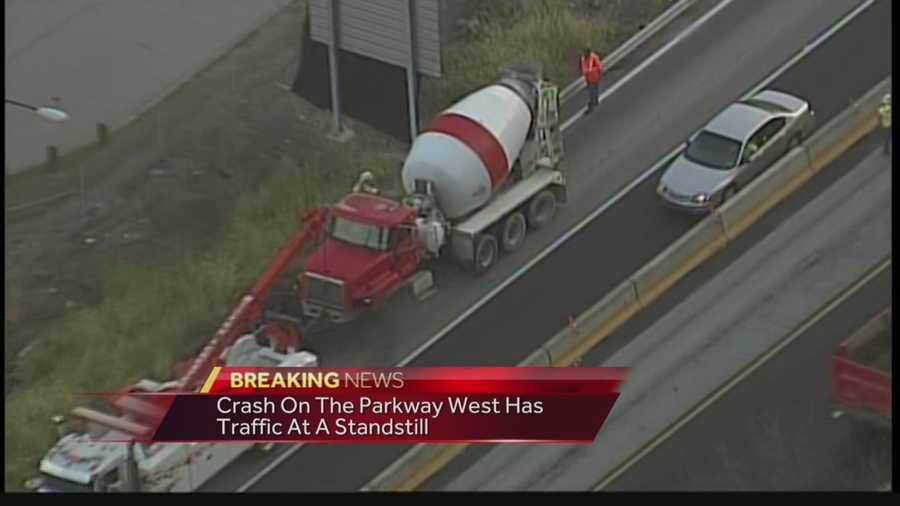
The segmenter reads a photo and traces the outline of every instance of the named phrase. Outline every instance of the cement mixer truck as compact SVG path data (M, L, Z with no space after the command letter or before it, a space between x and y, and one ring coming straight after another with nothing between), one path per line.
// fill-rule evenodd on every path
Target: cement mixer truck
M470 94L435 117L415 139L400 172L406 194L396 201L377 195L378 189L364 184L327 210L327 236L307 261L299 279L304 316L340 322L349 320L370 306L376 305L401 286L412 284L416 292L426 292L433 283L429 271L421 269L425 262L448 256L477 274L488 271L503 253L512 253L522 246L529 229L537 230L552 220L559 205L566 203L566 179L558 166L564 154L560 129L558 87L544 80L539 69L522 67L507 69L496 82Z

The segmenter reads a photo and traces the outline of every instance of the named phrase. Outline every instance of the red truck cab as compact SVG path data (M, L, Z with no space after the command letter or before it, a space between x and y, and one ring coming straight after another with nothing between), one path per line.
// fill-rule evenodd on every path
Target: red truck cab
M420 257L414 237L416 210L393 200L367 193L351 193L329 209L324 240L306 262L299 281L302 292L304 315L313 318L326 317L335 322L342 322L353 318L366 307L378 304L419 269Z
M883 311L844 341L835 351L832 357L831 386L831 396L833 401L847 412L890 425L892 413L891 382L891 352L892 330L891 307Z

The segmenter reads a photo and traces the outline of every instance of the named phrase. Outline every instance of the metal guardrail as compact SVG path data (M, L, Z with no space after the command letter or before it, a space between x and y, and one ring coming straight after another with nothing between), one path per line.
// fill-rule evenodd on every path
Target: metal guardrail
M54 201L66 198L67 197L77 195L81 192L78 191L66 191L31 202L9 208L5 208L5 213L13 213L40 206L41 205L48 204Z
M720 208L714 211L678 240L631 276L520 363L520 367L552 366L569 367L591 349L601 342L638 311L648 306L679 280L736 238L772 208L786 198L866 135L878 127L877 107L883 95L891 90L890 76L815 133L805 142L788 153L767 171ZM364 486L362 491L412 491L465 449L467 444L437 445L418 444Z
M606 60L607 69L611 68L618 63L628 54L658 32L681 14L688 8L697 2L697 0L679 0L656 18L642 30L633 36L609 54ZM238 488L236 492L244 492L248 490L270 470L279 465L291 455L303 447L306 443L299 443L282 453L267 465L264 469ZM583 78L578 78L573 81L561 92L560 101L570 98L584 87ZM569 121L575 120L581 113L576 113ZM381 474L390 473L393 466ZM361 490L371 490L367 484ZM565 124L560 128L564 131ZM445 448L450 445L440 445Z
M645 42L694 4L698 0L679 0L632 37L607 55L604 63L607 70L618 63L633 50ZM564 102L586 88L583 78L577 78L560 92L560 101Z

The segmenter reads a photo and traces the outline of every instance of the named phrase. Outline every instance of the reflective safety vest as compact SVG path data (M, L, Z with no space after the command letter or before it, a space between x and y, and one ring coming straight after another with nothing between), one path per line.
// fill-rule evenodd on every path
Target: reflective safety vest
M879 106L878 111L881 121L881 125L883 128L887 128L891 127L891 106L889 102L884 104L884 102Z
M588 57L582 56L581 59L581 71L585 81L589 84L597 83L600 79L603 71L603 65L599 55L593 52L592 51Z
M541 89L541 104L545 109L556 109L559 103L559 91L557 86L548 84L545 84Z

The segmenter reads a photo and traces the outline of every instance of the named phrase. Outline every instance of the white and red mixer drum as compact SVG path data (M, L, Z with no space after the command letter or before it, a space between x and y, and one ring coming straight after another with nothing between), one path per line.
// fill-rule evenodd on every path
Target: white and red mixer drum
M413 193L416 180L432 181L438 204L447 218L452 219L462 217L486 204L494 193L507 178L526 140L532 120L532 110L520 95L507 86L495 84L472 93L436 117L415 140L402 169L402 179L407 192Z

